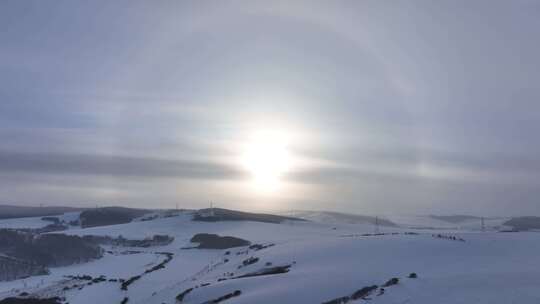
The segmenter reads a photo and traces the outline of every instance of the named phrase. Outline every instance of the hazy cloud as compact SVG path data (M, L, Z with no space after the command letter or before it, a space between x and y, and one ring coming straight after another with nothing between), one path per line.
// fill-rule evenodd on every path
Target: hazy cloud
M0 190L1 200L31 203L76 202L115 198L123 204L140 203L144 200L191 202L195 206L218 194L226 206L266 199L268 208L309 208L309 202L316 202L318 209L352 209L361 212L402 209L468 212L470 206L503 214L507 209L533 211L540 192L536 181L540 179L540 102L540 61L537 56L540 52L540 4L535 1L409 1L405 2L355 1L314 2L310 1L149 2L9 1L0 2L0 180L6 185ZM248 135L259 129L277 129L291 137L289 148L296 162L283 179L291 185L279 193L280 204L272 206L272 199L249 191L247 172L235 162ZM141 189L135 182L146 180L152 187ZM205 184L199 190L193 183Z
M56 154L5 153L0 151L0 170L4 172L43 174L93 175L100 175L130 178L158 178L221 179L234 179L242 175L240 171L224 164L198 161L188 161L159 159L135 157L98 155Z

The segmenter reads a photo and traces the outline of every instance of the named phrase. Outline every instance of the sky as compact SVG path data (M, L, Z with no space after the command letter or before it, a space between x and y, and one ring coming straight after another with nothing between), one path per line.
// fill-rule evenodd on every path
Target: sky
M423 214L540 215L540 2L532 1L232 1L58 1L1 0L0 6L0 203L17 205L122 206L153 208L201 208L209 205L246 210L332 210L368 214Z

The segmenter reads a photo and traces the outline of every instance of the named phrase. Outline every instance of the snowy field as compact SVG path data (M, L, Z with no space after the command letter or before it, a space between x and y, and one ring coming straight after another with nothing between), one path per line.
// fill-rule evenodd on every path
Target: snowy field
M51 223L50 221L42 220L42 216L38 217L17 218L11 219L4 219L0 220L0 229L6 228L13 229L21 229L28 228L32 229L43 228ZM79 218L80 212L69 212L62 215L58 215L52 216L57 218L61 221L68 223Z
M119 225L82 229L73 229L63 232L76 235L97 235L122 236L129 239L141 239L158 234L166 234L175 237L175 241L167 246L143 248L106 247L107 252L103 258L89 263L51 269L50 275L0 283L0 299L26 292L38 296L62 296L71 304L102 303L120 303L126 297L129 303L151 304L178 303L176 297L184 291L193 288L182 298L182 303L204 303L238 291L224 303L285 303L322 303L352 294L364 287L375 285L380 287L364 297L347 303L399 304L404 303L432 304L509 303L540 303L540 232L502 233L494 231L480 232L471 222L471 229L439 230L380 227L380 235L372 235L375 229L372 225L305 222L287 222L280 224L240 221L210 223L191 221L191 214L183 214L179 216ZM181 249L194 245L188 241L197 233L211 233L242 238L264 246L273 245L259 250L240 247L225 250ZM269 275L252 275L262 270L280 266L287 267L288 272ZM9 225L37 225L33 219L21 219L19 223L13 220L0 221L0 228ZM89 285L83 281L68 276L103 276L105 280ZM413 223L414 217L401 219L409 223L404 227L423 226L435 227L436 221ZM172 253L172 259L161 269L145 274L145 270L159 264L167 258L163 253ZM123 291L117 279L126 279L138 275L142 276ZM382 285L393 277L400 279L397 284L380 289ZM408 278L409 273L416 273L419 278ZM132 249L138 252L125 252Z

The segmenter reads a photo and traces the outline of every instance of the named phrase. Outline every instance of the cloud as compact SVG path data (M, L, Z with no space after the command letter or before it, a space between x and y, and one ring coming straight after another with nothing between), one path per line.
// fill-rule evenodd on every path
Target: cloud
M429 2L386 3L379 1L313 3L309 2L231 3L220 5L199 2L139 3L127 6L121 2L103 4L70 2L59 4L14 2L1 5L0 21L2 48L0 52L0 174L5 198L55 199L78 196L87 201L119 191L124 197L162 200L167 187L170 199L207 201L209 184L240 183L245 173L224 159L236 157L247 134L260 128L283 128L288 134L297 129L310 136L296 136L289 148L296 157L316 160L289 173L286 180L325 192L327 201L340 202L328 207L336 209L350 208L347 202L370 201L392 208L405 200L408 206L454 207L448 202L473 200L481 208L535 206L540 172L539 112L540 44L535 37L540 26L538 3L525 1ZM221 196L250 195L244 185L216 189ZM290 195L320 201L318 192L291 190ZM139 180L148 186L141 194ZM252 203L254 195L243 200ZM87 12L99 10L99 16Z
M480 184L507 185L538 185L538 178L540 174L540 162L537 158L493 153L449 152L424 149L410 150L403 147L397 148L350 149L346 151L337 151L333 150L322 152L306 152L309 157L326 160L325 165L306 168L292 172L289 177L291 180L322 185L330 183L337 183L366 180L377 180L384 184L388 181L401 181L404 185L411 181L420 182L429 182L434 181L463 184L468 183Z
M91 175L136 178L165 178L188 179L232 179L241 177L244 173L230 166L215 162L161 159L144 157L113 156L101 155L67 154L24 153L0 152L0 171L16 173L79 175Z

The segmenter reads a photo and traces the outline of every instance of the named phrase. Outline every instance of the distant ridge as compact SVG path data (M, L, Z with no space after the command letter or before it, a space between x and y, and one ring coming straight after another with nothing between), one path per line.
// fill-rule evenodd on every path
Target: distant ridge
M81 211L85 208L77 208L57 206L46 206L40 207L24 206L4 205L0 205L0 219L20 218L29 217L48 216L55 215L59 215L68 212L72 212Z
M482 218L477 216L463 215L451 215L443 216L431 215L428 217L439 220L454 224L464 222L466 221L479 220Z
M512 227L513 229L518 230L522 230L522 231L534 229L540 229L540 217L536 216L524 216L522 217L515 217L504 223L503 225Z
M130 208L122 207L101 207L103 208L88 209L81 212L80 217L80 221L81 227L85 228L103 226L121 224L129 223L136 218L152 212L151 210Z
M377 223L382 226L397 227L398 225L391 221L383 218L372 216L361 215L344 213L331 211L293 211L294 216L308 220L313 221L317 221L327 223L334 223L357 224L371 224L373 225Z
M196 212L193 218L194 221L204 221L208 222L227 221L250 221L270 223L280 223L287 220L300 221L306 221L300 218L276 215L271 214L257 213L252 213L233 210L218 208L208 208L206 209L201 209Z

